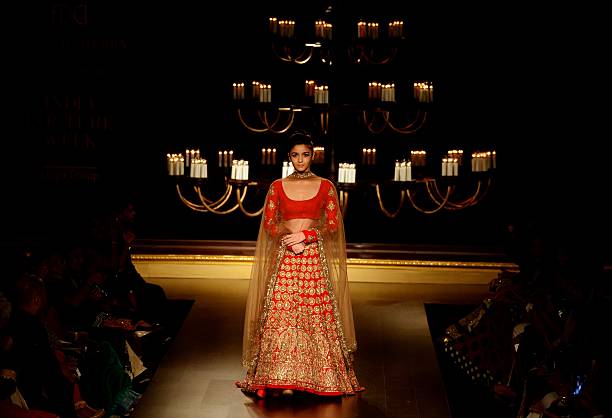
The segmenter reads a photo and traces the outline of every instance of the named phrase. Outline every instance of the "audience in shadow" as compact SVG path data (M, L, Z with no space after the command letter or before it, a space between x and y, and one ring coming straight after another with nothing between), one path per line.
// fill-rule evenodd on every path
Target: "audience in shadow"
M135 209L131 200L122 198L93 224L97 226L87 239L75 241L62 237L53 242L23 251L23 262L15 259L14 274L1 282L0 295L0 416L4 418L38 417L43 418L98 418L127 415L142 395L137 391L150 377L151 364L147 365L148 353L169 342L164 324L170 316L166 309L167 300L163 288L145 281L132 263L131 250L135 237L134 227Z
M610 402L608 394L611 388L609 342L610 334L606 329L605 318L611 317L610 271L605 270L603 255L595 242L588 239L582 231L573 231L569 228L543 228L541 224L525 225L519 224L509 226L508 253L519 268L505 271L490 283L490 292L477 309L447 328L442 343L445 351L456 365L476 384L485 385L506 409L508 417L601 417L610 415Z

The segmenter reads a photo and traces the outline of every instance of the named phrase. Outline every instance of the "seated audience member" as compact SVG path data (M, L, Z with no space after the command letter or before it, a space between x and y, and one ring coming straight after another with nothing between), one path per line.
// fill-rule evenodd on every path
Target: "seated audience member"
M103 415L104 411L91 409L78 395L78 388L75 384L79 373L74 360L70 361L59 354L51 345L48 331L41 317L46 308L47 298L43 281L34 275L25 275L17 281L14 292L14 304L7 332L12 341L10 356L15 368L17 385L29 407L53 412L63 418L97 418Z

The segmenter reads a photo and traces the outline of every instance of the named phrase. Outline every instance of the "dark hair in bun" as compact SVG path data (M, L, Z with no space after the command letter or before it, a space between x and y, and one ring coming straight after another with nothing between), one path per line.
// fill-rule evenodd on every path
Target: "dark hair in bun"
M290 135L288 142L288 147L287 149L289 153L293 147L297 145L305 145L311 149L311 151L314 151L314 143L312 137L306 132L301 130L297 130Z

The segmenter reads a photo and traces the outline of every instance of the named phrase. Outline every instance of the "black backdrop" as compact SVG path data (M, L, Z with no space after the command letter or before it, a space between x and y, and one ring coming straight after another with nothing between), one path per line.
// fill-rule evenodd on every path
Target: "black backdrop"
M192 2L94 1L72 0L6 6L6 20L11 32L5 65L8 71L4 130L7 156L3 177L6 235L8 240L36 238L64 239L80 232L86 219L119 194L129 190L136 200L141 237L200 239L255 239L258 221L237 213L223 217L192 212L178 201L172 180L166 176L164 154L195 146L213 151L220 146L257 150L262 139L242 129L235 116L230 91L232 81L266 78L283 82L291 78L302 81L310 70L277 62L269 51L267 17L289 15L297 21L314 21L331 5L335 36L350 32L357 18L403 18L408 42L393 66L348 66L340 60L334 78L350 92L351 83L380 75L432 79L438 84L432 124L416 141L424 145L476 148L484 146L497 148L498 164L495 187L486 201L470 210L424 215L405 209L396 220L388 220L376 209L374 195L351 197L346 224L349 242L395 242L413 244L498 245L508 222L522 218L535 218L602 232L609 229L605 208L600 202L608 179L601 143L593 130L597 110L576 86L583 73L568 70L568 62L588 64L588 54L567 20L559 20L549 11L521 5L450 5L439 2L398 2L387 0L365 3L342 1L256 2L197 5ZM383 141L397 147L401 140L391 136L372 139L341 116L334 134L337 149L348 149L350 144ZM564 17L575 23L579 18L571 11ZM575 146L547 145L569 141Z

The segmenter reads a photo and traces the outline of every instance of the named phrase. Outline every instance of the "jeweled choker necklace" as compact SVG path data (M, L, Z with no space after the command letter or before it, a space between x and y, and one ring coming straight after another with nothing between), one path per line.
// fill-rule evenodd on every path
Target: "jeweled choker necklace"
M300 179L311 177L316 175L313 172L309 171L302 173L300 173L296 171L295 171L289 176Z

